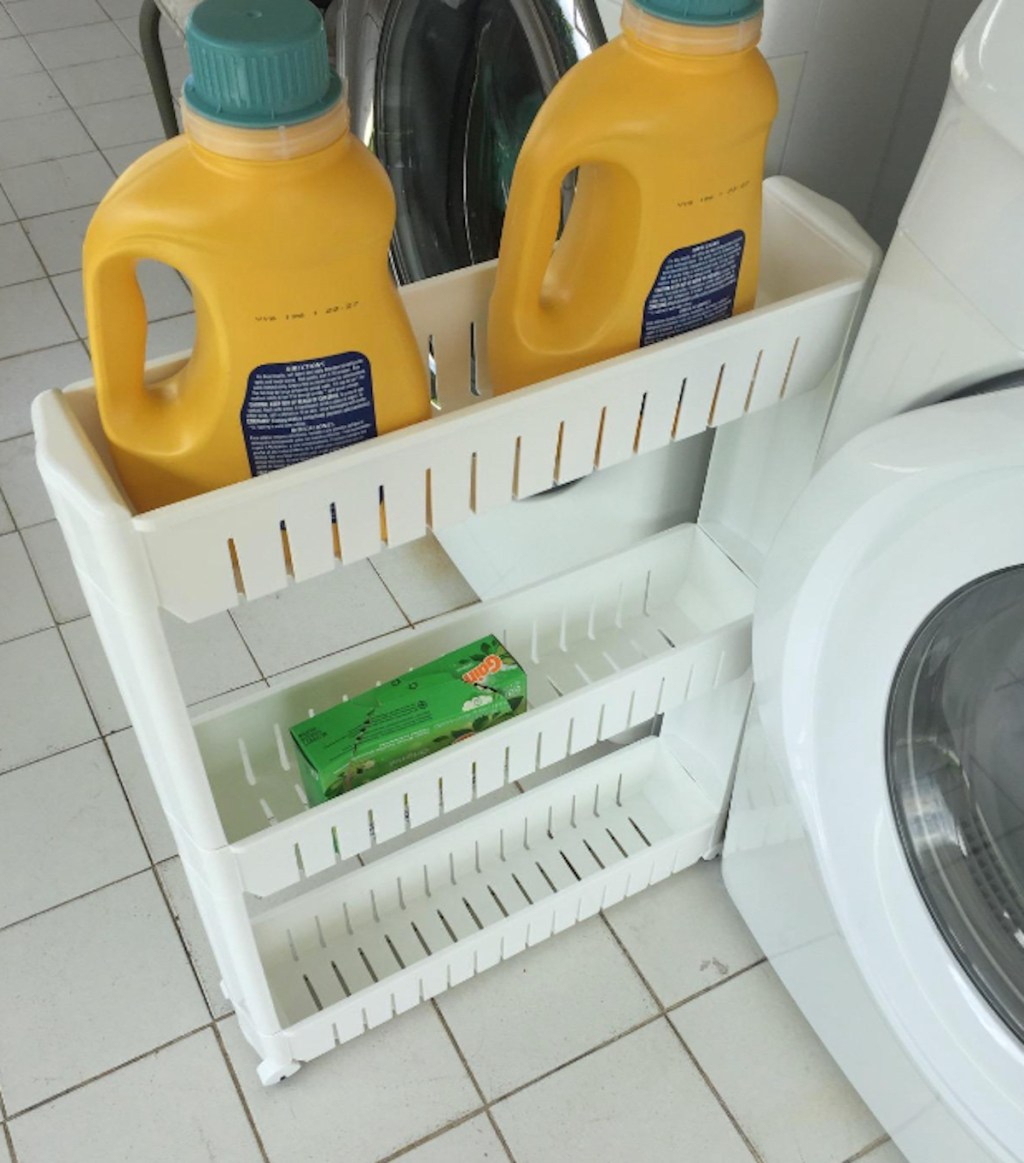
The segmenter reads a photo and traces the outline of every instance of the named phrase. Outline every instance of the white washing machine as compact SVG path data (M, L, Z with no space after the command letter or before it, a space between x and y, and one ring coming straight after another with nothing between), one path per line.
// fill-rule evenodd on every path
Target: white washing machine
M1024 0L988 0L968 27L955 56L950 94L863 324L825 437L825 462L788 517L763 570L754 627L755 698L739 762L725 850L724 873L731 894L786 986L851 1081L912 1163L1021 1163L1024 1159L1024 373L1024 303Z

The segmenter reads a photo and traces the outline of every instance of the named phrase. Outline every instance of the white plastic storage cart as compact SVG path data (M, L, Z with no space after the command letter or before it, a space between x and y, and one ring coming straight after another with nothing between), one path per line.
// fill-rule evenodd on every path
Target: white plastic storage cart
M876 249L843 211L785 180L766 183L762 294L749 314L502 398L489 399L483 330L493 269L479 266L402 292L436 386L438 415L413 428L155 511L133 516L112 468L90 383L41 395L33 408L39 464L89 605L175 837L229 997L268 1085L293 1073L300 1064L714 852L749 693L749 633L758 557L810 468L844 352L877 259ZM370 653L193 719L184 705L159 610L191 622L336 569L399 544L723 425L712 454L700 519L538 585L437 619ZM288 727L302 718L488 632L497 634L529 672L527 713L313 810L304 801Z

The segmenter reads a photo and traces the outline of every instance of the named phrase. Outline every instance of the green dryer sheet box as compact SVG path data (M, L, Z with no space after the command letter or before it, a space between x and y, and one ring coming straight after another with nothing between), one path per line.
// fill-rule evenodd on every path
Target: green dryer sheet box
M517 715L526 709L527 675L496 637L486 636L292 726L291 735L299 752L302 776L310 805L319 804Z

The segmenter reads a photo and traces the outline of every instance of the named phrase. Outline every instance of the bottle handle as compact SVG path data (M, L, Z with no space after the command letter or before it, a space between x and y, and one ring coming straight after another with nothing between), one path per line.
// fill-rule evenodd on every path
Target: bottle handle
M167 378L164 391L146 383L145 370L148 325L145 301L136 273L137 262L145 259L167 262L167 256L157 253L158 248L125 238L112 245L106 240L92 244L87 234L83 257L83 284L88 332L100 415L105 431L114 444L133 448L150 457L169 454L178 446L191 402L188 392L178 394L175 372Z
M568 156L539 159L523 150L513 176L500 245L496 293L509 288L510 301L504 309L508 316L523 323L534 318L539 308L543 311L542 294L543 284L557 239L561 213L561 186L567 173L593 159L570 160Z

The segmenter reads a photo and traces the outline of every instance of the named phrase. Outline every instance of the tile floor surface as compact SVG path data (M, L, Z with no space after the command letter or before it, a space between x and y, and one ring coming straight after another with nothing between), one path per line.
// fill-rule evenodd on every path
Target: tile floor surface
M82 233L94 206L118 173L159 138L159 124L136 44L137 0L3 0L0 4L0 570L5 598L0 614L0 830L0 1163L200 1163L407 1160L411 1163L583 1163L706 1163L897 1163L899 1156L790 1003L726 896L717 865L704 863L367 1035L268 1092L256 1083L255 1060L216 985L218 977L166 825L34 466L28 404L35 393L88 375L79 273ZM170 626L183 687L194 704L272 681L317 657L335 654L474 600L437 545L425 541L196 627ZM159 267L146 273L151 355L181 349L192 334L188 296L179 280ZM168 35L168 61L176 83L186 71L183 47Z

